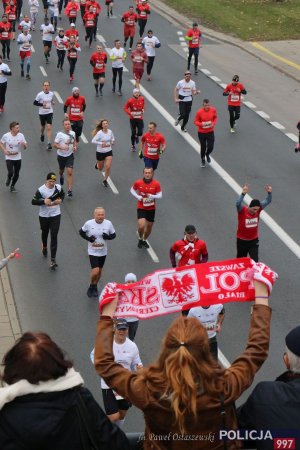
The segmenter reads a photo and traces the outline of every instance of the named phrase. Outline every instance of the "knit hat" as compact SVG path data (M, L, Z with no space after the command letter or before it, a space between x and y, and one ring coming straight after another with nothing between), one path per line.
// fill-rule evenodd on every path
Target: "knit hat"
M285 339L286 345L289 350L294 354L299 357L300 357L300 326L297 326L297 327L290 331L287 335Z
M79 88L77 87L73 87L72 89L72 93L77 92L78 91L79 93Z
M254 199L250 202L249 207L260 207L261 205L260 200L256 199Z
M137 278L135 274L133 273L127 273L125 277L125 283L133 282L137 282Z

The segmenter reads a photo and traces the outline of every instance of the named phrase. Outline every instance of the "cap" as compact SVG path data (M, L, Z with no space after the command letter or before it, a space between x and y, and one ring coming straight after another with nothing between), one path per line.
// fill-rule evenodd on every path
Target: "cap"
M239 76L238 75L234 75L232 79L232 81L238 82L239 80Z
M193 26L198 26L198 23L197 22L193 22L192 26L195 27Z
M140 90L136 88L134 89L133 90L133 94L138 93L140 93Z
M260 200L256 199L254 199L250 202L249 207L260 207L261 205Z
M23 30L28 30L30 28L26 25L24 25L23 28Z
M76 25L72 22L70 25L71 27L75 27Z
M137 282L137 278L135 274L133 273L127 273L125 277L125 283L133 282Z
M116 329L120 330L121 329L128 329L129 327L128 323L126 319L117 319L116 322Z
M53 172L49 172L47 175L46 180L49 180L56 181L57 178L55 173Z
M76 92L77 90L79 93L80 89L77 87L73 87L72 89L72 93Z
M194 225L187 225L185 228L185 232L188 233L195 233L196 231L196 229Z
M288 349L297 356L300 357L300 326L297 326L297 327L290 331L287 335L285 339L285 342Z

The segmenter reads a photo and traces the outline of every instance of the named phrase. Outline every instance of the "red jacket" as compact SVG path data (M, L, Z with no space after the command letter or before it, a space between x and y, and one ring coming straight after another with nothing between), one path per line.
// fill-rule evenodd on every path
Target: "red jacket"
M150 15L150 8L148 4L144 5L140 3L139 5L138 3L136 10L138 14L138 19L147 20L148 16L149 13Z
M148 62L148 58L147 54L144 49L140 50L136 49L131 53L131 58L133 65L133 70L138 69L144 69L144 64Z
M65 14L70 18L74 18L77 17L77 12L78 12L80 8L78 4L74 1L69 1L67 5L65 10Z
M100 14L101 10L101 5L96 1L92 1L90 0L86 2L86 6L85 7L87 12L89 9L91 5L93 8L93 12L97 17Z
M141 95L136 99L135 97L129 98L123 108L125 113L129 115L130 119L143 119L144 109L144 99Z
M0 23L0 40L7 40L11 39L11 30L12 26L11 26L10 22L5 22L7 23L1 22Z
M201 133L208 133L213 131L217 121L217 112L215 108L216 107L210 106L207 112L204 108L199 109L196 114L194 121L194 123L198 128L198 132Z

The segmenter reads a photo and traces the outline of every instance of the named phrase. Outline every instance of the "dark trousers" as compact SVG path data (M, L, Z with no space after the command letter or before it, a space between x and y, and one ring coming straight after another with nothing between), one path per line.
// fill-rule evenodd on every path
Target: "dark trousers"
M66 51L62 50L57 50L58 62L57 66L61 68L63 67Z
M85 13L85 5L80 5L80 9L81 15L82 21L83 19L83 17ZM84 21L83 24L84 26Z
M2 50L2 54L3 58L6 58L6 55L9 60L10 55L10 39L3 39L1 40Z
M179 113L178 120L181 121L182 119L182 122L181 127L184 128L188 121L192 106L192 101L180 101L179 104Z
M60 0L59 3L58 7L59 11L59 15L61 15L63 5L64 1L65 0Z
M8 171L7 177L11 180L12 180L11 186L14 186L16 183L19 177L19 173L21 168L21 160L6 160L7 171Z
M5 103L5 96L7 88L7 82L3 82L5 83L0 83L0 107L3 107Z
M17 2L16 13L16 20L18 20L19 22L21 13L22 10L23 2L22 0L18 0Z
M201 159L205 161L205 156L208 156L213 151L215 138L214 136L214 132L212 131L208 133L202 133L198 132L198 137L200 142L201 150Z
M147 20L142 19L138 19L139 32L139 36L142 37L144 33L145 28L147 23Z
M72 58L68 57L69 65L70 63L70 68L69 73L70 71L70 77L72 77L74 73L76 64L77 62L77 58Z
M235 124L235 121L239 119L240 117L240 106L233 106L229 105L228 108L230 119L230 127L233 128Z
M79 139L82 133L83 125L83 120L78 120L80 121L72 121L71 123L71 127L74 132L75 132L76 138L76 142L79 142Z
M123 68L114 68L114 67L112 68L113 76L112 80L113 86L113 90L115 90L117 76L117 74L119 78L118 81L119 91L121 91L122 85Z
M148 56L147 71L147 75L150 75L151 73L154 62L155 56Z
M209 343L210 351L213 357L217 362L218 360L218 346L216 337L214 337L209 339Z
M244 240L237 238L237 258L247 257L249 255L256 262L258 262L258 258L259 240L258 238L253 240Z
M195 71L198 70L198 63L199 51L199 47L195 48L189 48L188 62L187 69L190 70L191 61L193 54L194 56L194 65Z
M76 24L76 18L78 17L71 17L73 18L69 17L69 22L70 26L72 23Z
M144 127L144 123L142 119L130 119L131 137L131 142L133 146L135 143L136 136L142 136Z
M98 23L98 15L96 15L95 21L95 25L93 29L93 32L94 40L96 40L96 36Z
M39 216L40 226L42 233L41 238L42 236L42 241L43 247L47 247L48 236L50 230L50 236L51 240L50 247L51 255L51 259L55 259L57 250L57 237L60 225L60 220L61 216L60 214L52 217L43 217Z
M139 324L139 320L135 320L137 321L128 321L129 328L128 332L128 336L131 341L134 341L135 337L138 327Z
M129 38L129 48L131 49L133 45L134 37L124 37L124 47L125 47L128 40Z
M86 33L86 40L90 41L89 42L90 47L91 45L93 40L94 30L95 27L87 27L86 29L85 27Z

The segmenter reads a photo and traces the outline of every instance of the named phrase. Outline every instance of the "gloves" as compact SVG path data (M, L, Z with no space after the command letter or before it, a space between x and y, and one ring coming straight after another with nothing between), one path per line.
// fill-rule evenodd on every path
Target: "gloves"
M139 158L142 159L143 157L143 153L141 149L138 154Z
M105 240L109 240L110 238L110 237L107 233L103 233L102 236L103 239Z
M88 239L89 242L94 243L96 239L96 237L92 235L92 237L91 235Z
M272 289L275 282L278 278L278 274L275 272L273 270L263 263L259 262L260 263L255 263L253 267L254 268L253 279L260 282L264 283L267 286L269 295L271 294Z

